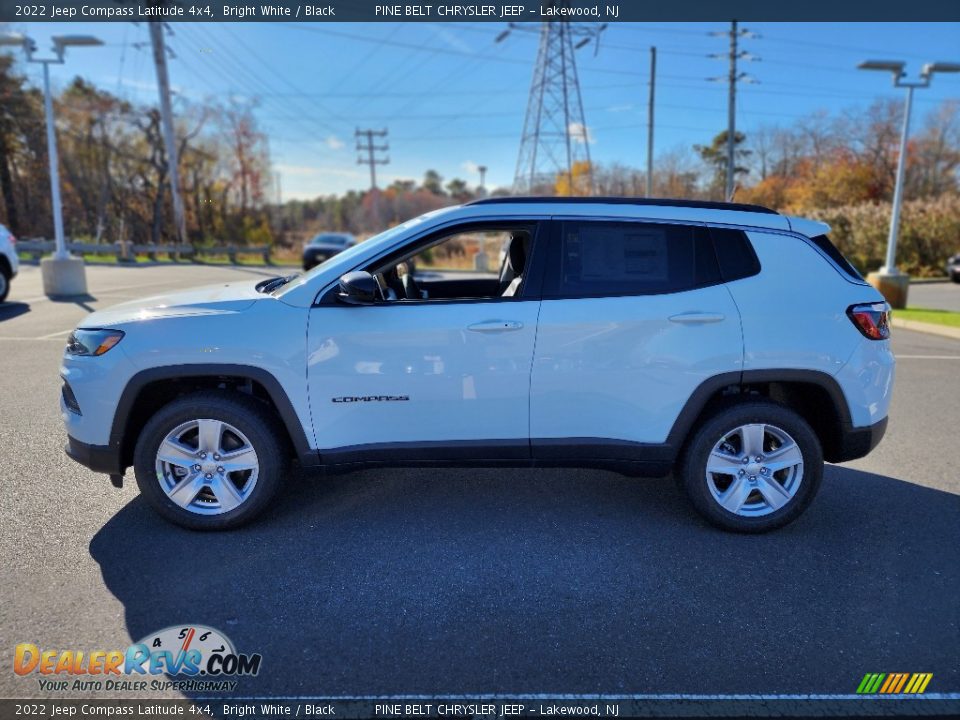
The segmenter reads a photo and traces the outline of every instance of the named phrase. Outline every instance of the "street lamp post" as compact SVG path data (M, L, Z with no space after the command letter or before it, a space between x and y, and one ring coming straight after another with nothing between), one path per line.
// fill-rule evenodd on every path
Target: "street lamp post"
M887 246L885 264L876 272L869 273L867 280L881 292L894 309L906 308L909 285L909 276L901 273L896 266L896 253L898 238L899 222L903 192L913 95L915 89L929 87L934 72L960 72L960 64L940 62L930 63L923 66L919 80L910 82L905 80L904 61L872 60L863 62L858 65L858 69L886 71L892 73L894 86L906 88L904 114Z
M93 36L81 35L57 36L52 38L55 58L35 58L36 43L28 37L18 34L0 35L0 46L21 46L28 61L43 65L45 117L51 190L51 201L55 238L55 251L52 257L42 259L41 272L45 295L60 296L83 295L87 290L83 259L71 256L66 247L64 234L58 165L58 155L49 68L50 64L63 64L66 47L72 46L99 46L103 42Z

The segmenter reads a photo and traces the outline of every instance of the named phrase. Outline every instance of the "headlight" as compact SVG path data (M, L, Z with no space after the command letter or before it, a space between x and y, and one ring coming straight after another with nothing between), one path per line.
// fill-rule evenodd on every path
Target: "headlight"
M123 331L102 329L77 329L71 333L67 341L66 352L71 355L90 356L96 356L103 355L120 342L124 335Z

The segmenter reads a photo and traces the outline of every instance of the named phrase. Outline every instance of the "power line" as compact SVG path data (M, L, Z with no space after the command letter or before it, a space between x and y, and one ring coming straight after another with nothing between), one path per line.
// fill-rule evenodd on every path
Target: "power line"
M284 119L305 130L309 136L316 139L318 135L316 131L308 129L307 123L316 122L321 129L320 135L331 132L332 126L324 126L314 117L314 113L302 111L298 114L293 111L297 109L294 103L284 103L268 96L264 101L270 103ZM236 69L225 64L219 53L211 52L206 54L211 69L229 84L236 79ZM255 83L261 88L272 88L255 73L241 63L241 67L245 69L247 80ZM199 72L189 63L185 61L182 53L178 59L186 65L196 77L204 79L204 83L209 86L208 74ZM233 57L232 53L225 49L218 40L211 36L206 39L216 49L221 50L224 54L224 59L228 60ZM190 41L193 37L192 33L186 33L186 24L180 24L177 29ZM233 96L237 93L233 91L222 91L214 94ZM259 98L262 93L254 91L254 95Z

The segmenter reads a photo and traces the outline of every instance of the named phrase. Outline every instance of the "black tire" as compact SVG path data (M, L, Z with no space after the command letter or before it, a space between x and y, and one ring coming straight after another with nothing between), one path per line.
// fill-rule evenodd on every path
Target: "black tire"
M698 512L713 524L725 530L744 533L761 533L785 526L801 515L811 503L821 485L824 463L821 445L815 433L803 418L788 407L766 400L743 401L718 411L705 420L695 429L686 446L677 471L677 479ZM782 507L769 514L753 517L739 515L722 507L712 494L706 478L707 461L715 444L736 428L752 423L764 423L780 429L793 438L799 448L803 462L803 475L793 497Z
M0 303L5 301L9 293L11 278L5 267L0 267Z
M960 284L960 272L953 272L950 277L951 277L952 282Z
M142 495L156 512L172 523L193 530L221 530L238 527L251 521L267 507L279 489L287 474L288 460L277 418L263 403L243 394L220 391L200 391L179 398L162 407L146 424L137 441L134 454L134 465L136 480ZM256 452L259 465L257 481L249 496L235 509L220 514L208 515L194 513L179 506L168 498L157 477L156 456L160 445L169 432L182 423L201 418L221 420L235 427L247 437Z

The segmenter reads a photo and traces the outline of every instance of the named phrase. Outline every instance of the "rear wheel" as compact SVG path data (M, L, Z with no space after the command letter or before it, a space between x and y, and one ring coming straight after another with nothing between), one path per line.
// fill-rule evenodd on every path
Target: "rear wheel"
M10 277L6 270L4 267L0 267L0 303L4 302L8 296L10 285Z
M160 515L174 523L194 530L216 530L236 527L250 521L264 510L276 493L286 473L286 455L278 433L276 419L260 402L245 395L206 391L184 396L163 407L145 426L135 447L134 462L136 479L142 495Z
M784 526L801 515L813 499L821 483L823 471L823 456L818 438L803 418L787 407L768 401L751 401L732 406L713 415L696 430L687 447L679 468L678 479L697 510L712 523L724 529L739 532L763 532Z

